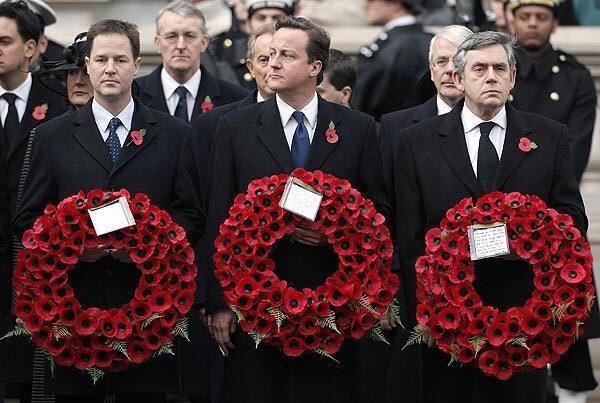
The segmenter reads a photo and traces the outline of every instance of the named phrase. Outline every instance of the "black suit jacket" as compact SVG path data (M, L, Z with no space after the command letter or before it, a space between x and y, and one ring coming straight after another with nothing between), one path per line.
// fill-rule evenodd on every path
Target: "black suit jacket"
M413 324L416 302L414 261L425 251L424 236L430 228L437 227L448 209L465 197L479 198L483 194L469 159L461 118L462 102L451 113L427 119L397 133L398 143L394 156L395 168L396 220L397 249L407 292L412 298L408 303ZM587 229L587 220L582 199L571 166L567 127L538 115L518 111L507 103L507 129L504 145L493 189L508 193L515 191L538 196L549 206L572 216L577 227L584 233ZM448 357L434 349L423 348L424 368L423 374L425 402L451 402L464 401L464 396L473 396L473 402L488 402L490 396L500 396L502 401L535 402L545 401L545 370L514 376L511 380L502 382L486 376L472 366L447 367ZM522 306L533 290L533 275L530 265L521 260L510 262L499 259L486 259L475 263L476 277L475 286L485 304L504 310L511 306ZM520 151L518 147L519 139L524 136L537 143L538 148L527 153Z
M0 271L6 273L10 273L11 269L11 246L12 240L10 226L10 199L8 173L6 154L6 150L4 141L0 141L0 232ZM8 313L7 311L10 305L10 292L6 292L11 289L10 280L10 276L0 276L0 319L3 315Z
M65 112L67 105L65 98L45 87L39 82L36 75L32 75L32 86L29 95L25 112L22 118L18 129L13 139L13 143L7 151L11 201L11 210L14 213L17 190L28 138L31 130L38 125L49 121L55 117L62 115ZM47 109L45 118L41 120L36 120L33 116L34 107L47 104ZM0 122L0 133L3 137L4 131Z
M178 172L179 157L183 140L192 127L164 113L152 110L136 100L131 130L147 129L141 145L135 146L128 135L117 161L113 163L93 117L91 101L79 111L66 114L38 128L31 163L31 168L23 192L23 201L13 223L16 234L23 234L43 212L44 206L50 203L54 204L80 190L87 191L97 188L118 190L125 187L132 196L141 192L147 194L153 204L168 211L176 222L184 228L192 245L203 233L203 211L194 205L190 179L184 173ZM150 391L161 392L177 390L178 382L175 358L161 356L141 365L133 366L124 373L107 373L103 381L93 388L87 374L72 368L58 367L51 382L51 391L58 394L82 394ZM83 306L96 306L102 309L121 306L129 301L139 280L140 273L134 265L121 263L107 256L96 263L80 263L70 274L70 282Z
M238 86L219 79L212 75L201 65L201 78L190 122L194 120L198 115L202 113L200 107L206 96L209 96L214 106L219 106L231 103L244 98L248 93L248 91ZM162 64L148 75L135 80L140 87L139 99L147 106L151 108L165 113L169 113L165 98L161 77Z

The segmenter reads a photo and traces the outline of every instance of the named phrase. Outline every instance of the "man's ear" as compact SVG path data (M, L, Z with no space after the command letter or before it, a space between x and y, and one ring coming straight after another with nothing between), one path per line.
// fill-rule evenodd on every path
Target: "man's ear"
M139 69L141 65L142 60L141 57L137 57L134 62L135 72L134 71L134 76L137 76Z
M201 43L200 52L203 53L207 50L210 41L208 35L204 35L201 40Z
M252 76L254 79L255 77L255 76L253 68L253 64L251 60L249 59L247 59L245 63L246 66L248 70Z
M350 100L352 93L352 89L350 86L346 86L341 89L342 97L342 104L345 106L349 106L350 104Z
M464 93L464 89L463 80L462 78L456 70L455 69L452 76L454 85L462 92Z
M86 72L88 75L88 76L90 75L90 71L89 67L90 63L90 58L87 56L86 55L84 59L86 67Z
M309 75L312 79L312 77L317 77L321 71L322 69L322 61L318 60L315 61L311 63L310 64L310 71Z
M25 42L24 47L25 45L25 56L29 59L30 59L35 56L35 55L38 50L38 42L33 39L30 39Z

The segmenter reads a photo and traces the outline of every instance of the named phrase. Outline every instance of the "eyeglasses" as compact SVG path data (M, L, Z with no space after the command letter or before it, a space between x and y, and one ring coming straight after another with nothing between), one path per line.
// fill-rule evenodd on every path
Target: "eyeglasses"
M454 63L454 58L440 58L436 60L433 63L436 68L445 68L448 64L450 62Z
M178 41L180 37L183 37L185 43L189 44L193 43L198 40L202 36L198 33L192 32L188 32L181 34L171 32L164 35L160 35L166 42L170 44L174 44Z

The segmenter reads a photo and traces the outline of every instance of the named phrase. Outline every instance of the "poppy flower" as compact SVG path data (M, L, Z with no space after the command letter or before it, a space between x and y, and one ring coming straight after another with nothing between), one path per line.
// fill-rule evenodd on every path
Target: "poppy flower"
M165 326L170 327L174 326L178 318L178 314L176 312L173 308L170 308L162 313L162 317L160 318L160 322Z
M177 296L174 301L175 306L180 313L183 314L187 313L191 308L194 302L194 293L189 290L185 290L180 292Z
M576 263L572 262L563 267L561 270L560 275L561 278L568 283L573 284L580 283L585 277L586 273L584 267Z
M478 360L478 365L486 375L495 376L498 372L498 360L499 358L497 352L493 350L487 350L480 354Z
M451 307L443 309L438 313L437 318L440 324L444 329L451 330L457 329L460 324L460 313L455 309Z
M40 318L37 314L33 313L33 314L28 315L24 318L27 329L32 333L37 332L41 328L42 322Z
M34 344L43 349L46 349L50 339L53 337L52 332L49 326L41 326L38 330L32 333L32 340Z
M68 346L67 346L59 353L55 355L53 355L53 358L56 364L62 366L72 366L74 363L75 356L74 355L74 351L72 347Z
M328 336L327 336L323 342L322 347L328 354L333 354L337 352L340 348L344 338L344 336L336 333L333 333Z
M125 315L121 314L116 314L113 318L115 325L116 333L114 337L119 340L125 340L130 336L132 331L132 327L128 319Z
M75 326L76 333L81 336L88 336L95 332L97 328L99 323L98 318L94 314L89 312L91 310L87 310L78 316Z
M304 340L298 337L290 337L285 340L283 344L283 353L288 356L292 357L296 357L301 355L305 351L305 347Z
M74 309L70 308L71 309L62 308L60 309L59 310L59 319L62 324L68 327L73 326L76 324L77 319L77 315Z
M536 274L534 278L534 284L537 289L544 290L551 290L555 288L555 282L556 276L554 272L541 272Z
M136 300L132 305L132 309L131 311L133 316L136 320L141 322L142 321L146 320L152 313L151 308L150 310L149 304L144 301L138 301Z
M45 297L36 302L34 306L35 313L44 321L49 321L53 320L57 312L56 307L53 301L49 297Z
M510 362L505 359L499 359L497 363L497 366L498 370L495 376L500 380L507 380L512 376L513 372L513 367L510 363Z
M431 252L435 252L442 247L442 231L438 228L431 228L426 234L425 239L427 250Z
M34 304L30 301L25 301L21 300L16 303L15 308L15 313L19 318L23 318L30 314L34 313L34 307L33 309Z
M117 332L116 323L113 318L112 315L104 315L99 324L99 330L107 337L111 338L116 336Z
M293 315L298 315L303 313L306 308L307 304L307 298L305 294L301 292L297 291L293 289L289 289L285 291L284 298L284 302L285 310L289 313Z
M554 293L554 300L557 305L562 305L566 303L571 301L574 297L575 295L575 291L570 287L565 285L557 289Z
M552 350L561 355L565 353L571 345L570 338L567 337L563 335L557 335L559 336L555 336L552 340Z
M500 347L508 338L508 326L506 323L502 323L498 321L495 321L487 327L486 331L486 335L489 342L492 346L496 347Z
M475 357L475 352L473 348L469 346L462 346L459 351L459 358L462 363L468 363L472 361Z
M544 345L540 344L533 344L529 350L529 354L528 358L531 366L538 369L545 368L548 363L548 350Z
M131 361L132 362L138 364L143 362L150 358L152 351L148 349L145 343L141 342L136 339L128 344L127 349L128 355Z
M531 336L536 336L542 330L544 326L544 322L539 319L535 316L527 312L524 312L520 319L520 324L523 331L527 334Z
M171 307L172 301L171 295L167 292L163 291L159 291L151 295L148 301L148 305L151 310L158 313L163 312Z
M317 325L317 321L315 317L311 316L305 316L301 318L298 330L299 330L299 333L305 336L311 335L315 335L321 329Z

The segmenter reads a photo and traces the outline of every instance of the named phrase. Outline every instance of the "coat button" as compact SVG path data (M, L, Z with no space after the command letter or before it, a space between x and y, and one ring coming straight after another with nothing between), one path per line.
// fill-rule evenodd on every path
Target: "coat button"
M508 100L511 102L514 100L514 96L511 94L509 94Z
M559 58L559 60L565 62L567 60L565 55L560 55Z
M243 77L244 79L244 80L248 82L253 80L253 78L251 74L251 73L247 72L249 73L245 73Z
M558 74L560 70L559 66L555 65L552 68L552 72L556 74L557 72Z
M224 40L223 45L226 49L227 48L231 47L233 43L231 39L228 38Z
M559 94L556 92L552 92L550 95L551 100L556 101L558 101L560 98Z
M105 272L108 277L112 277L112 276L114 273L112 269L110 268L106 269L106 272Z

